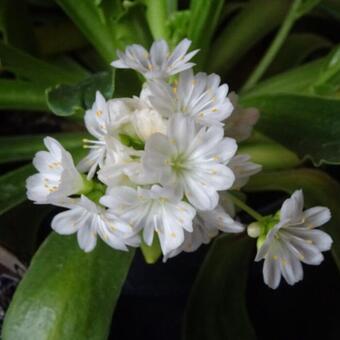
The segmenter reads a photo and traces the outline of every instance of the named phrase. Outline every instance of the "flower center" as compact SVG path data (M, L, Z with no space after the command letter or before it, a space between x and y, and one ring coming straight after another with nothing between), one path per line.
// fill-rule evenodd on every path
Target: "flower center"
M174 172L178 173L182 172L187 169L186 158L183 154L179 154L165 160L165 164L171 167Z

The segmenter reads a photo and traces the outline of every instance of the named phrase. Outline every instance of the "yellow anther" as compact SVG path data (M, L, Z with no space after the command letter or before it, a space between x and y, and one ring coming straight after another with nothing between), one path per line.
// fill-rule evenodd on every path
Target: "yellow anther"
M96 116L99 117L102 115L102 111L98 110L97 112L96 110Z

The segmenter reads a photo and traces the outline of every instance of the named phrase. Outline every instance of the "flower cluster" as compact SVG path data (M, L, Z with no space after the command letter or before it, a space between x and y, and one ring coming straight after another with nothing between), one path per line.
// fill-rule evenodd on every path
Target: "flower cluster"
M218 75L202 73L194 74L190 60L198 51L188 52L191 42L185 38L171 53L165 40L154 42L149 52L140 45L128 46L124 52L117 51L118 59L111 64L117 68L130 68L140 73L146 78L138 97L106 99L98 91L92 108L86 111L84 118L86 128L93 139L84 139L84 147L89 150L87 156L75 165L71 155L59 142L50 137L43 139L47 150L38 152L32 162L39 172L27 179L27 197L38 204L51 204L68 209L54 216L51 227L59 234L77 234L79 245L86 253L94 249L98 236L114 249L127 250L129 246L135 247L159 243L165 260L183 251L188 252L194 251L202 244L207 243L221 232L232 233L243 232L245 228L235 217L235 208L228 191L241 189L250 177L261 170L261 166L252 163L248 155L237 153L238 143L248 138L259 115L257 109L242 109L237 102L237 98L221 80ZM269 231L261 236L261 240L266 238L255 260L265 258L264 275L266 283L273 287L278 285L281 273L290 284L301 278L302 269L297 259L314 264L321 261L320 251L330 248L330 239L323 233L309 230L309 223L316 227L327 221L328 215L323 210L291 211L286 207L299 203L284 204L281 213L280 222ZM307 240L302 247L300 239Z

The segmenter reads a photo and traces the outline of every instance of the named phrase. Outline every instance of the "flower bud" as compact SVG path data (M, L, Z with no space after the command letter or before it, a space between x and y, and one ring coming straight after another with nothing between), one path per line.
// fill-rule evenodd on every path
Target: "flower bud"
M141 110L137 110L134 112L134 116L132 120L133 125L136 133L138 137L144 141L148 139L152 134L157 133L161 133L166 134L166 126L165 122L162 117L157 111L148 109L143 109Z
M249 237L256 238L261 234L261 227L259 223L258 222L254 222L250 224L249 224L247 228L247 233Z

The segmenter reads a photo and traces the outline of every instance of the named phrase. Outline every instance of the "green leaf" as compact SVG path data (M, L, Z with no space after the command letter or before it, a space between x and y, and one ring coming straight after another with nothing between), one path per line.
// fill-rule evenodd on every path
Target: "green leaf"
M225 28L216 39L211 49L211 56L209 65L209 71L223 74L227 72L258 42L274 29L279 26L284 19L290 5L290 1L256 0L251 0L244 8Z
M3 40L5 43L34 53L36 49L36 45L31 18L27 8L26 2L21 0L0 0L0 31L2 34Z
M37 84L52 85L62 82L65 83L72 83L80 80L79 75L63 69L63 68L52 65L42 60L36 58L24 52L0 42L0 57L1 65L4 69L13 73L18 77L36 82Z
M183 10L181 11L177 11L171 14L168 18L167 24L169 32L169 37L170 45L172 46L176 46L178 42L182 40L187 37L188 25L189 25L191 13L190 10Z
M96 4L94 0L84 0L80 1L68 0L55 0L66 13L79 28L80 30L107 62L111 62L114 59L116 47L114 37L111 32L111 28L107 21L107 19L101 7Z
M296 10L296 12L295 14L297 18L299 18L301 17L312 10L313 8L321 2L321 0L299 0L299 4L300 3Z
M45 134L41 135L26 135L18 136L0 137L0 145L2 146L0 150L0 164L8 162L29 160L33 157L36 152L45 148L43 142L43 138L47 135ZM48 135L58 140L64 147L66 149L70 151L81 148L83 139L86 135L84 133L73 132L69 133L62 133L50 134Z
M329 14L333 16L335 18L340 21L340 2L337 0L325 0L321 2L320 7L321 8Z
M39 52L43 55L54 55L76 50L84 48L90 45L83 35L75 25L67 19L65 20L59 20L56 22L49 22L46 24L39 26L35 28L35 33L37 41Z
M280 50L280 53L276 57L269 68L267 74L277 74L283 72L299 65L306 60L309 56L318 51L326 49L331 47L332 45L331 41L324 37L323 36L311 33L292 33L287 39Z
M30 340L34 339L45 340L103 340L108 338L113 311L133 258L134 251L124 252L116 251L99 241L94 251L90 253L84 253L79 247L75 236L63 236L53 233L44 243L34 257L29 269L16 292L5 319L2 336L4 340Z
M147 20L154 39L155 40L164 39L168 39L168 30L166 24L168 16L168 7L167 0L143 0L147 7L146 16Z
M33 174L34 170L33 166L30 164L21 167L15 170L0 176L0 189L1 187L0 196L0 215L19 204L25 201L26 197L26 191L25 184L27 177Z
M100 91L105 98L108 99L112 98L114 90L114 71L113 69L107 72L102 72L94 75L82 81L75 85L59 85L47 90L46 94L47 96L47 102L49 109L57 115L62 116L69 116L77 114L79 115L91 107L95 99L96 91Z
M197 60L202 61L204 56L206 56L209 51L209 46L210 48L212 38L215 31L221 15L224 3L224 0L191 0L190 5L190 20L188 30L188 38L192 40L192 49L200 48L201 50Z
M45 98L45 92L46 86L25 81L15 80L0 79L0 109L21 110L44 111L49 111Z
M256 96L280 93L303 94L314 95L318 94L317 86L326 85L328 83L332 84L340 75L340 60L338 56L339 54L340 46L337 46L328 56L303 65L294 69L270 78L256 85L254 88L243 93L243 99Z
M246 191L254 192L263 191L276 191L281 190L290 193L298 189L303 189L305 201L307 207L318 206L326 206L331 210L332 218L329 223L325 226L325 230L330 234L334 242L332 249L332 253L340 270L340 212L339 208L340 196L340 184L335 180L325 173L321 171L313 169L299 169L297 170L283 171L258 174L252 178L245 188Z
M254 163L262 165L262 169L265 171L275 170L290 169L296 167L301 164L301 160L297 156L295 153L279 144L274 142L260 142L252 143L243 143L239 145L238 152L240 154L245 154L249 155Z
M340 122L339 118L340 106L340 100L317 97L283 94L274 94L270 95L257 97L252 97L242 101L245 106L252 106L258 108L261 113L259 122L257 124L257 129L288 148L294 151L302 158L309 158L318 166L323 163L336 164L340 164Z
M255 243L252 239L242 236L226 235L217 239L211 247L198 275L190 297L186 316L184 334L185 340L205 340L209 339L220 340L233 340L237 339L248 340L256 339L255 334L247 314L246 301L245 297L249 263L254 250Z
M332 94L337 92L340 87L340 46L338 46L326 59L319 72L318 77L315 83L313 84L312 91L318 94L324 94L324 90L325 86L328 88L326 93Z

